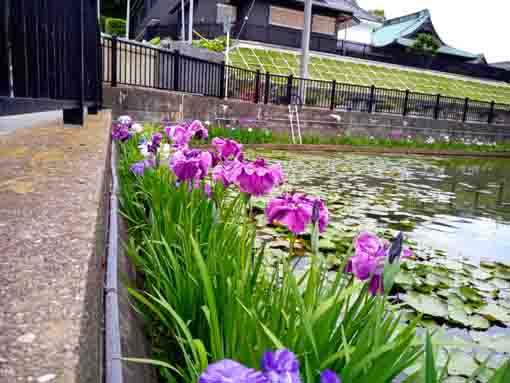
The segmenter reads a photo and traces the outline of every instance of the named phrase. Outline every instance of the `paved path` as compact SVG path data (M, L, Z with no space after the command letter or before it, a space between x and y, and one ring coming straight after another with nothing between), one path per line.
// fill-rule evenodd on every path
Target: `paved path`
M51 112L33 113L29 114L17 115L12 116L0 117L0 136L9 134L13 133L16 129L25 128L32 128L37 127L51 123L61 123L63 116L62 111L53 111Z
M98 116L90 116L84 128L68 128L59 123L47 123L55 119L55 114L32 116L32 127L26 127L27 116L12 119L13 123L5 126L5 119L0 120L0 240L0 382L75 383L100 381L102 300L103 287L104 223L102 212L104 197L104 181L110 113L104 112Z

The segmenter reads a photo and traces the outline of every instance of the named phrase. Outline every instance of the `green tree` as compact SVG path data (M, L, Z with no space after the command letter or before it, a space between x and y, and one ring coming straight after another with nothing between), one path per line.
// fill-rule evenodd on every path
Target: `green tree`
M385 13L384 9L373 9L375 10L370 10L369 13L371 14L380 21L384 22L386 19Z
M421 33L417 37L413 44L408 50L408 52L419 55L424 56L432 57L436 56L438 52L441 45L437 38L429 34Z

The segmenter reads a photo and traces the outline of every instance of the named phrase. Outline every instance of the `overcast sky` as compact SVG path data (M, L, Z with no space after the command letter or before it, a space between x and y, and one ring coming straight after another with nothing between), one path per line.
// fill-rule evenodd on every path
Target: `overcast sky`
M454 47L474 53L484 53L489 62L510 61L510 0L486 0L482 1L472 0L358 0L358 4L366 10L380 8L385 10L386 16L392 18L415 12L428 8L431 12L432 20L437 31L444 42Z

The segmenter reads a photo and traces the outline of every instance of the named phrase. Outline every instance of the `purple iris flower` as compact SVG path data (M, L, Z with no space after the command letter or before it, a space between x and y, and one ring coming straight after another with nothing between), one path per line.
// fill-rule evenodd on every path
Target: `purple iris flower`
M204 140L208 138L208 131L199 120L195 120L189 125L188 130L192 135L192 137L193 137L200 140L200 139L204 139Z
M120 141L124 142L130 139L132 135L129 130L129 125L127 125L118 123L114 125L112 135L112 139L115 141Z
M324 201L319 198L307 195L301 194L301 200L309 204L312 208L312 212L311 223L314 224L318 222L319 232L324 232L329 221L329 213Z
M186 127L179 125L172 126L165 126L164 130L168 137L171 139L172 143L178 147L186 147L193 136L193 135Z
M261 368L270 383L301 383L301 380L299 372L299 363L294 353L286 349L281 349L274 352L265 352L261 362Z
M382 240L374 234L367 232L363 232L354 240L355 256L349 259L345 272L354 274L359 280L364 281L370 279L369 292L374 295L384 293L383 279L382 276L386 259L390 255L390 251L395 252L395 245L392 249L387 241ZM411 256L413 252L406 247L403 251L404 258ZM401 245L403 240L402 236L398 236L395 241L398 241L399 253L402 249Z
M237 362L227 359L226 359L210 365L209 365L205 371L199 377L198 383L269 383L268 379L262 373L247 367Z
M132 173L138 176L143 176L147 168L154 168L155 166L155 161L152 159L146 159L148 160L143 160L133 164L130 169Z
M326 370L322 372L320 379L321 379L320 382L323 383L342 383L341 379L338 377L336 373L329 369L326 369Z
M127 115L122 115L124 116L120 116L117 121L118 121L119 124L125 125L129 125L129 126L133 123L133 119L129 116Z
M182 181L200 179L205 178L212 163L211 154L205 151L184 149L175 152L169 163L170 167L178 178Z
M163 136L162 134L158 132L159 133L154 133L151 139L150 143L148 143L147 147L147 151L150 153L156 154L160 146Z
M239 174L242 168L243 164L236 160L232 161L227 161L214 167L212 174L212 179L216 182L220 182L226 187L227 187L236 182L236 178Z
M267 220L270 224L276 221L287 227L293 234L299 234L304 232L306 228L312 221L315 204L316 208L316 213L319 224L319 231L324 231L328 222L328 211L324 204L321 200L310 197L300 193L285 193L278 197L271 200L266 207L265 212Z
M216 137L212 140L212 144L218 152L221 158L225 160L230 159L240 159L239 156L242 152L243 146L239 143L234 140Z
M255 161L243 163L241 167L237 168L238 172L235 176L235 180L241 191L254 196L260 196L270 193L274 186L279 186L283 181L283 172L281 167L279 164L271 166L267 165L265 159L260 158Z

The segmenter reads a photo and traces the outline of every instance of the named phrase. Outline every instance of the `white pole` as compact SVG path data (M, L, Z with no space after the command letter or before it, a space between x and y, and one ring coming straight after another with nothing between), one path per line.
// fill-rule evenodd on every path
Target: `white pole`
M185 13L184 0L181 0L181 33L182 35L181 40L184 41L185 39Z
M131 1L129 0L127 0L127 9L126 14L127 12L126 19L126 38L129 39L130 29L130 13Z
M194 4L193 0L190 0L189 5L190 3L189 10L189 22L188 31L189 37L188 35L190 45L192 44L193 34L193 26L194 8Z
M304 26L303 31L301 49L302 47L301 69L300 73L302 78L308 78L308 71L309 51L310 39L312 16L312 0L305 0Z
M301 60L300 77L303 79L307 79L309 74L308 72L309 54L310 36L311 32L312 16L312 0L305 0L304 17L304 24L302 36L302 42L301 46L302 52ZM306 94L306 81L301 79L299 93L302 103L305 104Z
M100 20L101 12L101 0L97 0L97 10L98 20Z
M229 60L230 42L230 25L227 31L226 50L225 61L226 65L226 69L225 73L226 77L225 82L225 99L229 98L228 97L229 75L229 67L228 69L229 64Z

